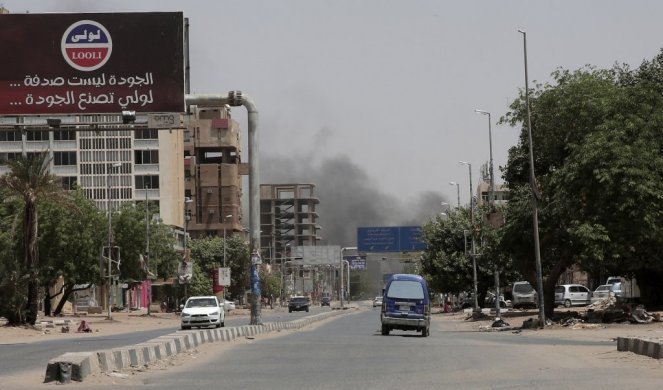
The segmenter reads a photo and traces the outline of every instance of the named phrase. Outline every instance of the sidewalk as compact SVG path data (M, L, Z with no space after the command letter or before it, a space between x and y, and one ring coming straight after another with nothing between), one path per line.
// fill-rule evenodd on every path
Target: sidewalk
M7 326L5 321L0 321L0 344L7 344L26 343L57 339L76 338L88 336L110 335L155 329L170 328L180 328L180 313L153 313L147 317L145 309L128 312L112 312L112 320L107 320L107 313L76 316L46 317L40 314L34 328L25 326ZM245 309L237 309L226 313L226 317L249 316L249 311ZM77 330L81 322L85 320L91 331L90 333L78 333ZM63 327L68 327L68 332L63 333Z

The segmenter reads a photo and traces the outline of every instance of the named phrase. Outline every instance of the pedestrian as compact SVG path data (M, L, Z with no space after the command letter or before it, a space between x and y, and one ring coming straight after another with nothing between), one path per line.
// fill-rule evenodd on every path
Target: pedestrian
M270 309L274 309L273 308L274 297L273 294L270 294L270 295L269 301Z

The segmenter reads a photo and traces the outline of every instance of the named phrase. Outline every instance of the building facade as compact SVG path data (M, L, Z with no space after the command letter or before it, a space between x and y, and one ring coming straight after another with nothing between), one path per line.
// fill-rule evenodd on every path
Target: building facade
M187 233L194 238L229 235L242 232L242 209L241 205L242 187L241 176L248 171L248 165L241 163L241 149L240 126L231 117L229 107L192 107L192 114L184 132L183 166L184 170L184 209Z
M260 205L261 249L264 258L269 258L272 264L281 263L283 258L288 257L287 246L302 246L317 245L321 238L317 233L321 228L317 223L316 205L319 205L319 200L314 194L315 184L262 184L260 188Z

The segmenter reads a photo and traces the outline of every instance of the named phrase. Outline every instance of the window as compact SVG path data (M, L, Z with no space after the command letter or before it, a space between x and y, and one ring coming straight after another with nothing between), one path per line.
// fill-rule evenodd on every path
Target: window
M421 283L416 281L395 280L391 282L387 295L388 298L417 299L424 299L424 291Z
M151 175L149 176L135 176L135 185L136 189L159 189L159 175Z
M54 133L54 140L75 140L76 138L76 133L75 131L67 130L54 130L53 135Z
M19 152L9 152L5 153L0 153L0 163L2 163L13 160L20 156L22 154Z
M76 165L76 152L71 151L73 152L54 152L54 165L59 166L67 166Z
M27 141L48 141L49 139L49 131L47 130L40 130L38 131L27 131Z
M135 157L135 164L159 164L159 155L158 150L134 150Z
M142 129L138 130L135 130L134 134L134 138L137 139L158 139L158 130L150 129Z
M74 175L70 177L62 177L62 187L66 190L74 190L77 183L77 179Z
M21 141L22 139L21 135L21 131L17 130L12 130L8 131L0 131L0 141Z

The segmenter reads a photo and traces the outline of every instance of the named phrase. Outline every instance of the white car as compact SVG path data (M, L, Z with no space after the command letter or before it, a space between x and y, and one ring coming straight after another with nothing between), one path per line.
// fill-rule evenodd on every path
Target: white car
M223 306L224 310L230 311L236 309L236 305L233 301L225 300L221 305Z
M555 296L554 301L555 305L562 305L566 308L577 305L589 305L591 302L592 292L585 286L577 284L567 284L563 285L559 285L555 287Z
M373 307L382 306L382 302L383 298L382 296L376 296L373 301Z
M195 296L187 299L186 304L183 306L181 314L181 330L187 330L193 327L214 326L218 328L224 326L225 314L223 304L220 303L216 296Z

